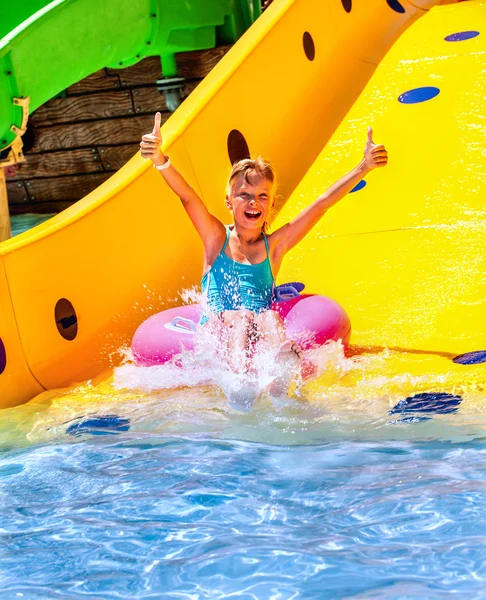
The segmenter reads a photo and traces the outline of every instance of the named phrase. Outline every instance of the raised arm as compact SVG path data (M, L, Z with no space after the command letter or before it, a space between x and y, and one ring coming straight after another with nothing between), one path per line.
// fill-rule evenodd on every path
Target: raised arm
M224 239L225 229L222 223L215 216L210 213L202 200L173 165L169 162L169 157L163 154L161 150L162 139L160 131L161 115L158 111L155 116L153 129L151 133L143 136L140 145L142 157L151 160L155 166L167 165L168 166L159 172L169 187L180 199L195 228L202 240L207 254L211 254L214 246L219 247L222 243L220 238Z
M354 169L342 177L291 221L275 231L273 235L275 245L280 248L283 255L301 241L326 213L328 209L334 205L353 189L356 184L375 168L386 166L388 158L387 152L384 146L374 144L372 137L372 129L368 126L368 136L363 159Z

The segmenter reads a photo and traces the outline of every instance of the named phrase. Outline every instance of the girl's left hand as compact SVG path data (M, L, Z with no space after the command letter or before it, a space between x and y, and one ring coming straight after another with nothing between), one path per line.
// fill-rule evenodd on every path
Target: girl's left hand
M379 167L383 167L387 165L388 159L388 154L383 144L378 145L374 143L372 138L373 132L371 127L368 127L368 137L365 148L364 152L364 156L366 165L369 169L373 169Z

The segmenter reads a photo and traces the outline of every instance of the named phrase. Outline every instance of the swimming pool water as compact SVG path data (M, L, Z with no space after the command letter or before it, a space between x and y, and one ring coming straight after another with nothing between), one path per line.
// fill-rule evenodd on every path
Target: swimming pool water
M212 423L199 411L199 432L180 434L150 430L149 420L131 430L77 437L57 434L58 440L3 450L0 461L0 525L3 540L0 561L2 598L224 598L267 599L404 598L484 598L486 571L486 439L479 434L485 423L470 426L465 418L453 438L437 440L437 432L457 429L456 416L437 417L434 422L394 426L384 420L357 425L354 438L335 431L330 435L332 419L324 426L317 410L311 416L282 410L278 426L278 406L268 420L248 415L226 414L226 429L214 414ZM267 424L270 443L240 439L251 435L265 439ZM404 439L386 439L386 431L399 433Z
M24 232L44 222L54 216L54 214L43 214L25 213L27 214L13 215L11 217L11 225L12 237Z

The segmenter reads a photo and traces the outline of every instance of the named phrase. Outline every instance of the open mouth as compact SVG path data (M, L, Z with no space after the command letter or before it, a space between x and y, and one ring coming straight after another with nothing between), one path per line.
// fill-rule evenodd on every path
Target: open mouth
M256 220L260 217L262 213L259 211L244 211L245 217L251 220Z

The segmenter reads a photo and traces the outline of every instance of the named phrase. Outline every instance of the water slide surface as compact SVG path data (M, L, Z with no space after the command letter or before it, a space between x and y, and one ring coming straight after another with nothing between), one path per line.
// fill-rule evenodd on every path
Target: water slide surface
M481 77L482 35L459 42L445 42L444 36L482 27L485 5L482 1L438 7L427 13L435 2L343 2L336 0L276 0L163 126L164 148L218 218L229 221L222 198L231 162L250 153L265 155L276 165L283 202L290 197L277 222L288 219L359 159L368 123L374 127L376 140L386 143L392 161L386 171L371 174L365 186L333 209L314 233L286 260L281 280L304 279L310 291L333 296L349 311L355 331L352 342L368 349L385 346L400 349L399 358L383 368L424 368L414 361L418 352L432 357L434 370L465 369L449 360L454 354L485 349L479 325L484 324L484 269L479 249L485 221L479 199L485 183L479 160ZM136 327L150 314L180 302L179 291L197 283L201 272L201 245L179 203L150 166L137 155L126 166L86 198L43 225L0 245L0 291L1 329L0 394L3 407L26 401L38 392L93 377L118 361L117 349L128 342ZM417 87L437 88L441 92L429 101L406 105L396 98ZM447 116L451 147L436 139ZM460 88L456 82L467 73L473 85ZM457 193L472 185L467 204ZM482 364L469 371L480 378ZM397 38L422 16L395 46ZM372 80L373 72L386 54L386 59Z
M281 278L305 281L310 291L329 295L346 307L353 325L353 345L394 349L396 362L390 360L390 371L430 370L446 374L457 384L467 380L485 383L486 371L486 207L485 202L486 188L484 102L486 95L486 3L468 2L436 8L404 33L388 53L356 103L291 196L275 225L288 221L314 197L358 162L366 139L366 126L373 126L376 143L385 143L391 160L385 170L372 172L348 197L330 211L305 240L288 257L281 272ZM484 361L476 366L451 362L455 357L468 353L470 361Z

